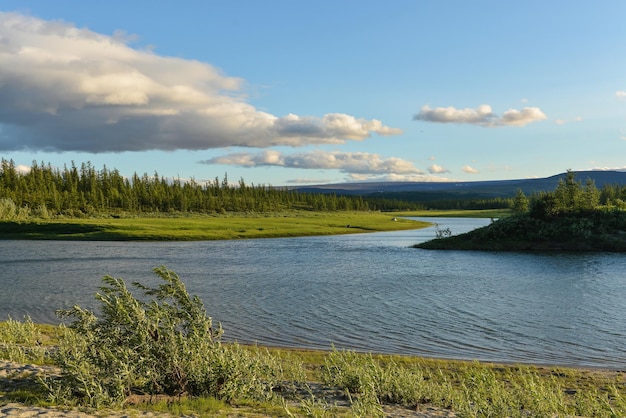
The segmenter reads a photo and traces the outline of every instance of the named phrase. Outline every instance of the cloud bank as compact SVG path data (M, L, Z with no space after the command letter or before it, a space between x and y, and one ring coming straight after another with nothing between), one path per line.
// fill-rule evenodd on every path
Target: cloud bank
M414 120L418 120L437 123L473 124L485 127L512 126L522 127L530 123L546 119L547 117L538 107L525 107L521 110L509 109L500 116L494 113L490 105L483 104L474 109L469 108L461 109L457 109L453 107L442 107L432 108L426 104L414 117Z
M197 61L156 55L152 51L133 49L123 37L102 35L64 22L48 21L15 13L0 13L0 150L24 150L110 152L177 149L198 150L230 146L267 147L279 145L300 146L311 144L339 144L349 140L362 140L374 134L393 135L402 133L399 129L389 127L377 120L367 120L340 113L330 113L321 117L290 115L279 117L259 110L245 101L243 80L225 75L211 65Z
M357 174L377 175L384 174L404 175L411 174L423 174L423 172L414 166L411 162L398 158L382 158L377 154L356 152L318 151L307 153L286 154L272 150L266 150L258 153L235 153L200 161L201 164L216 164L233 165L245 167L276 166L288 168L311 169L335 169L352 175Z

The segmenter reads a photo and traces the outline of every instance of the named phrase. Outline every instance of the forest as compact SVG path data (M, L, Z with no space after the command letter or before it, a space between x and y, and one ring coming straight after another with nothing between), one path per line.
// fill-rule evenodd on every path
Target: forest
M515 209L517 197L465 198L452 199L448 196L419 201L414 196L401 193L378 196L362 196L301 192L284 187L249 184L240 178L236 184L230 181L226 173L221 180L218 176L209 181L197 181L193 179L167 179L156 172L152 175L135 173L128 178L115 169L103 168L98 170L89 162L56 168L48 164L33 162L29 170L18 170L13 160L0 159L0 220L22 220L30 218L85 217L105 216L122 217L140 214L189 214L262 213L296 210L323 211L405 211L431 209ZM593 192L598 204L626 207L626 185L604 185L600 191L593 184L584 186ZM537 193L526 198L534 208L551 204L545 193Z
M213 181L199 182L195 180L167 179L156 172L151 176L134 174L128 179L116 169L103 168L98 171L90 162L82 163L79 168L73 163L60 169L48 164L33 162L29 170L19 171L12 160L2 159L0 163L0 220L20 220L32 217L47 219L57 217L123 216L142 213L191 213L214 214L255 212L260 213L294 210L335 211L412 210L422 208L419 204L399 200L322 194L300 193L296 191L267 185L247 184L242 178L234 185L229 180L226 173L222 179L215 177Z

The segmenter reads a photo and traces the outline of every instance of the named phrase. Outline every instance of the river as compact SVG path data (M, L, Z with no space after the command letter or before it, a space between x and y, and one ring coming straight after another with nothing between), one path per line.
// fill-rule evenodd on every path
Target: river
M277 346L329 349L332 345L353 350L463 359L622 369L626 364L626 260L625 254L516 253L432 251L409 248L412 244L435 237L435 227L420 230L320 237L190 242L81 242L59 241L0 241L0 319L30 317L36 322L59 323L53 311L77 304L94 310L97 306L94 296L104 274L149 284L157 283L151 269L162 264L179 273L190 293L199 295L213 319L222 323L227 340ZM487 224L490 220L457 218L425 218L457 234Z

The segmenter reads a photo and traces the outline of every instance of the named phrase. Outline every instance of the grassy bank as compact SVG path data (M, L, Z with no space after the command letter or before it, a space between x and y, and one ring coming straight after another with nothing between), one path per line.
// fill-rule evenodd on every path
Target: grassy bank
M382 411L393 407L395 412L409 416L410 412L428 407L454 412L460 417L507 416L511 417L552 416L613 417L626 415L626 379L623 372L552 367L541 367L430 359L408 356L364 354L346 351L325 351L273 349L265 350L254 347L242 347L249 353L271 356L276 365L283 364L285 368L299 365L298 379L290 384L283 383L279 398L262 402L243 399L219 400L211 397L185 396L148 399L135 398L126 404L124 411L132 415L139 410L199 416L276 416L331 417L382 416ZM31 357L34 351L51 352L49 344L55 344L62 331L58 328L11 320L0 324L0 358L24 362L51 363L47 354L38 359ZM0 378L0 405L15 402L33 405L53 406L40 386L27 374ZM31 379L31 385L16 384ZM290 392L289 387L299 389Z
M394 221L395 214L375 212L323 212L295 211L294 212L229 216L158 217L104 218L39 220L35 222L0 222L0 239L100 240L145 241L177 240L181 241L265 238L342 234L416 229L428 226L427 223L398 218Z

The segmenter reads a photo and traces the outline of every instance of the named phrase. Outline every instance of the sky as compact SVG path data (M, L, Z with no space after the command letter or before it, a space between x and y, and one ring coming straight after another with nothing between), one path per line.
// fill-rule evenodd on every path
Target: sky
M278 186L373 181L475 181L545 177L571 170L626 169L626 1L517 1L334 0L298 1L277 0L181 1L109 0L105 2L4 0L0 4L0 157L27 168L35 161L58 168L88 162L97 168L118 169L122 175L146 174L200 182L227 175L230 181Z

